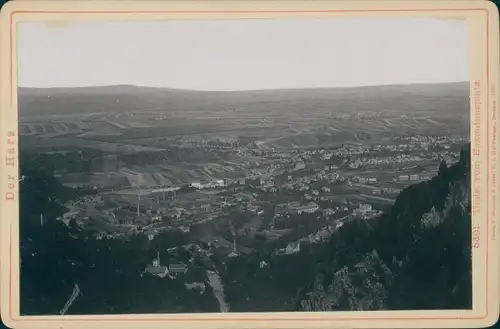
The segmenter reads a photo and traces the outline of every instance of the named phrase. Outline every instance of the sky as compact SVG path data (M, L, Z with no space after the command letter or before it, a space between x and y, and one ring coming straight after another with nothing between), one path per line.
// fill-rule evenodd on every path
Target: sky
M420 18L410 19L334 19L254 19L202 21L198 20L143 22L138 21L102 22L90 21L61 26L42 22L21 22L18 26L18 81L20 87L70 87L116 85L131 85L201 90L228 90L286 89L449 82L468 81L469 66L467 25L465 21Z

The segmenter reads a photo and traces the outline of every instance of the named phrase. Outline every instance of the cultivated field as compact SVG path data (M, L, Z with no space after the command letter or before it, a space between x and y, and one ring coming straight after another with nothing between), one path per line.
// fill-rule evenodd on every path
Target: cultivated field
M147 188L165 186L178 186L193 182L197 182L209 181L213 179L244 178L247 176L247 170L252 164L250 160L243 158L237 160L220 163L205 163L201 164L189 163L184 163L176 165L154 165L125 168L121 168L117 170L109 170L105 172L95 172L91 174L66 174L62 179L63 183L70 185L78 185L77 183L82 182L93 185L111 188L126 187L126 186Z
M203 181L207 181L211 179L232 178L245 177L245 171L237 166L226 164L207 163L198 165L194 164L187 164L176 166L166 165L162 165L141 167L136 169L126 169L120 170L117 174L125 176L132 186L176 186L190 182Z
M246 158L243 151L233 162L236 147L247 145L250 141L261 148L289 149L293 147L332 146L347 142L364 144L385 143L387 137L422 134L429 135L469 135L469 87L467 83L448 84L290 90L234 92L205 92L147 88L130 86L54 89L19 89L20 139L21 152L51 152L90 148L109 154L135 154L139 152L163 152L174 146L184 148L182 159L167 151L163 161L141 163L140 159L102 173L97 172L85 176L74 174L64 178L69 183L87 182L99 186L175 186L195 181L223 178L242 178L257 159ZM232 148L232 153L211 152L209 148L195 153L193 147L201 146Z
M20 135L54 139L70 138L76 145L96 141L143 146L163 147L173 141L201 141L222 139L226 141L257 142L262 147L281 147L329 145L349 141L370 142L382 137L412 134L469 134L469 88L467 83L448 84L292 90L235 92L203 92L122 86L93 88L45 89L19 89ZM28 139L21 147L30 144Z

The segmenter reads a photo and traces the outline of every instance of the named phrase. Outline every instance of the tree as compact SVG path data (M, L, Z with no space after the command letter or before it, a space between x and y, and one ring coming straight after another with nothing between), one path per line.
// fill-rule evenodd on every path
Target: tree
M74 285L78 284L82 293L68 311L72 314L138 313L173 312L211 312L216 311L217 302L212 293L199 293L185 290L183 282L147 276L141 277L145 266L152 260L147 247L149 241L144 234L137 235L130 240L108 239L97 240L88 232L68 228L64 223L55 219L62 214L63 210L59 205L67 195L59 191L60 186L57 181L40 172L30 172L28 178L23 181L21 187L21 223L39 223L39 209L45 209L46 225L20 225L20 256L21 260L20 281L21 315L57 315L71 294ZM164 245L184 243L184 237L180 232L172 233L159 238ZM163 298L167 290L170 298ZM21 171L26 177L27 171ZM73 228L75 223L71 221Z
M445 160L443 159L440 163L438 171L438 176L443 174L447 168L447 164Z

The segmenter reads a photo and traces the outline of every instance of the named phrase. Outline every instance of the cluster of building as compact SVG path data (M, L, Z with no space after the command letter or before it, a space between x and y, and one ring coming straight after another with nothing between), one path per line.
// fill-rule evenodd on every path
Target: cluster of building
M423 173L425 174L421 174L399 175L396 179L395 177L394 181L404 182L409 181L421 181L430 180L432 176L432 175L428 173Z
M288 190L307 191L311 190L311 185L319 181L323 181L325 185L321 186L321 190L326 193L330 192L330 187L327 185L333 184L337 182L343 182L348 180L348 178L331 169L331 166L324 166L326 167L316 171L311 175L303 176L293 180L291 175L288 176L288 181L284 183L281 187Z
M356 169L368 165L394 164L412 163L421 161L424 159L418 155L405 155L400 155L380 158L376 157L371 158L365 157L357 159L352 161L348 164L349 168Z
M160 261L160 256L158 251L157 256L150 265L147 266L144 272L145 273L163 278L167 276L174 278L181 274L186 274L188 270L188 266L182 263L173 263L166 265L162 265Z
M394 152L396 153L409 152L428 151L432 146L444 150L450 149L452 144L463 144L467 140L463 137L457 136L443 137L423 136L415 135L417 136L401 137L393 137L389 143L379 144L369 147L364 145L347 143L336 149L327 151L323 150L320 151L320 157L324 160L328 160L335 156L343 158L355 156L361 156L383 151ZM393 158L380 159L372 158L370 159L366 158L365 161L353 162L351 166L355 167L364 163L369 164L378 164L402 161L414 161L415 159L398 158L392 159Z
M374 177L365 177L355 176L351 178L350 182L365 184L375 184L379 182L378 178Z
M420 156L401 155L393 157L381 158L371 157L380 151L407 151L427 149L431 146L440 145L446 149L446 144L455 142L450 139L436 137L414 136L400 141L394 140L390 143L370 147L354 143L333 149L301 150L297 149L289 152L277 152L273 150L250 149L246 150L261 159L250 158L243 166L248 169L246 178L213 179L205 182L193 182L189 185L199 192L183 196L181 201L176 200L176 193L180 187L158 188L150 191L148 196L130 194L129 204L117 206L115 200L109 204L114 203L113 209L104 209L108 202L99 196L85 197L75 203L63 217L67 223L71 218L80 217L87 211L84 207L100 205L99 215L94 217L102 217L104 222L116 223L125 228L143 228L151 240L161 230L158 225L166 221L187 233L194 224L212 220L221 216L227 207L254 212L257 217L263 215L263 209L253 204L259 196L254 189L274 193L282 190L287 192L300 192L306 203L290 202L276 205L274 211L276 217L313 213L319 210L318 202L333 200L331 190L337 182L346 182L353 187L356 183L372 185L379 185L381 177L362 177L339 174L339 167L315 159L329 160L335 157L346 160L345 164L353 168L368 164L376 164L390 162L410 162L419 161ZM418 174L402 174L393 178L393 182L419 181L431 179L431 174L425 172ZM400 189L378 186L365 187L375 194L398 193ZM356 215L368 218L377 212L363 206L354 211ZM229 195L216 192L227 190L235 193ZM190 199L195 195L208 195L195 200ZM324 209L325 216L335 211L331 209ZM172 193L174 201L165 199ZM449 151L449 159L456 155ZM243 148L233 143L232 147ZM82 216L83 221L90 216ZM125 232L117 232L114 237ZM246 185L252 189L245 189ZM103 233L102 236L111 236Z
M302 205L300 202L296 201L292 201L294 202L289 202L276 205L275 208L275 216L282 216L288 214L295 214L299 215L305 213L313 213L320 209L319 208L319 207L316 203L312 202Z
M382 212L378 210L373 209L371 204L360 204L353 212L353 216L360 217L366 219L374 218L375 217L379 216Z
M423 144L421 143L433 145L454 144L462 144L468 141L467 137L461 136L440 136L418 135L412 135L410 136L399 136L391 138L394 141L404 141L411 144Z
M216 188L222 188L226 186L226 182L223 180L212 180L214 181L204 182L192 182L190 186L195 188L197 189Z
M329 225L321 229L314 233L312 233L294 242L290 243L284 248L279 249L275 251L276 255L286 255L295 254L300 252L301 244L305 243L314 244L319 243L323 243L329 240L332 235L341 227L345 224L343 222L339 222L333 225Z

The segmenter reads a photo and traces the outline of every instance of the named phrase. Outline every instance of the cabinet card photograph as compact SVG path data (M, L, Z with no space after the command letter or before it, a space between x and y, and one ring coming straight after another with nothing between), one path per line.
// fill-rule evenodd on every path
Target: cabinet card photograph
M499 304L498 265L498 119L499 23L496 5L486 1L380 2L279 1L249 2L152 2L18 1L2 7L1 100L1 317L6 326L17 328L312 328L360 328L487 327L497 321Z

